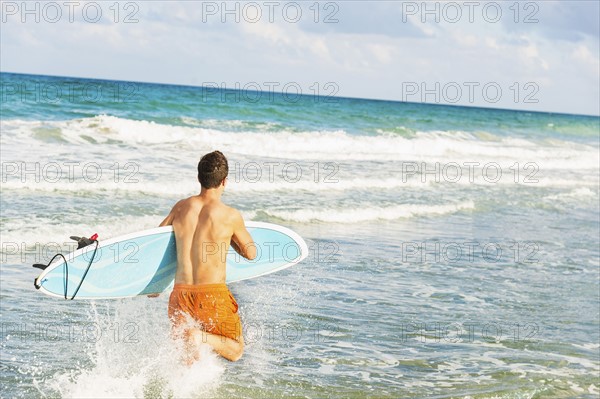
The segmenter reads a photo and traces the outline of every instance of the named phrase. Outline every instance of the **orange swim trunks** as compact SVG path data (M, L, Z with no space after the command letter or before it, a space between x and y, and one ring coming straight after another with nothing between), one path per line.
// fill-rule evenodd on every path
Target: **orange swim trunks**
M172 322L175 330L187 322L187 315L197 322L201 323L201 328L206 332L227 337L238 341L241 335L241 325L237 303L227 286L223 284L209 284L197 285L175 284L169 299L168 315Z

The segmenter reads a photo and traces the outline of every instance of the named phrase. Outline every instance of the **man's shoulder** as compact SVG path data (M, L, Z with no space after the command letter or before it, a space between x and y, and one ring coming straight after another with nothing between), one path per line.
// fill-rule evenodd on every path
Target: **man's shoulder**
M224 203L221 203L222 209L223 211L229 213L227 214L235 215L239 214L239 211L235 208Z
M237 220L237 219L241 218L241 214L239 210L224 203L221 203L222 209L223 211L227 216L229 218L232 220Z
M190 204L194 204L199 203L199 198L196 196L193 196L179 200L177 204L187 205Z
M201 206L197 198L198 197L190 197L179 200L174 206L173 209L181 212L182 211L186 212L193 209L198 207Z

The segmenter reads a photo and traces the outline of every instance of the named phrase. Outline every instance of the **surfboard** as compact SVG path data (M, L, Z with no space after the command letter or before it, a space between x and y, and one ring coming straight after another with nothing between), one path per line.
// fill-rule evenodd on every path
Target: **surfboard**
M48 295L68 299L114 299L161 293L172 287L177 263L175 237L171 226L163 226L92 243L63 257L59 256L52 261L35 280L34 285L41 292ZM266 275L289 267L305 259L308 254L308 248L305 241L296 233L285 227L270 223L256 222L247 222L246 227L252 236L257 248L257 257L251 261L242 257L230 247L226 259L226 282L231 283ZM216 244L206 244L206 252L217 251Z

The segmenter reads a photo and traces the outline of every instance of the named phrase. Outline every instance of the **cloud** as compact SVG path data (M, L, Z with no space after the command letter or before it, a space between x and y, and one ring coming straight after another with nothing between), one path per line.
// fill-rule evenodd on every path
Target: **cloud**
M590 73L595 74L600 73L600 61L597 55L593 55L588 46L584 44L580 44L575 48L573 49L572 54L573 59L579 61L584 67L587 66Z
M521 62L526 66L531 68L535 68L540 67L545 70L549 69L549 63L540 56L538 48L536 44L526 38L523 39L527 42L527 45L518 47L518 51L521 58Z
M306 31L323 34L332 33L370 35L380 35L390 37L422 37L426 36L420 28L410 23L403 17L402 8L402 2L386 1L345 1L341 2L327 2L315 3L311 2L303 3L303 8L308 18L303 18L299 23L300 28Z
M397 52L395 47L389 45L377 44L369 44L368 47L372 53L375 58L382 64L391 64L393 57Z
M501 22L506 30L518 34L523 32L534 33L551 40L561 40L575 42L583 41L587 37L597 38L600 33L600 2L596 1L541 1L539 2L529 2L509 3L505 4L504 13L510 18L503 18Z

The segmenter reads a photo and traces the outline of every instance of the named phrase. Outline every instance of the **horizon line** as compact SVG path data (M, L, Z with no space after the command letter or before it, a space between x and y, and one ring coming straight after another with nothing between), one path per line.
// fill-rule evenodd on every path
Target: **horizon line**
M333 98L348 100L374 101L416 105L425 105L445 107L474 109L478 109L496 111L504 111L553 115L579 116L600 118L600 113L596 115L579 113L571 113L550 111L528 110L522 109L502 108L486 107L475 105L444 104L440 103L417 102L386 99L359 97L335 96L330 96ZM207 86L172 83L150 82L130 80L118 79L96 78L79 76L53 75L3 71L0 70L0 74L6 74L60 78L83 79L88 80L122 82L155 85L171 86L193 88L208 88ZM229 88L217 88L211 87L211 89L222 90L255 92L258 93L269 93L262 90L252 90ZM298 94L303 97L314 97L314 94Z

